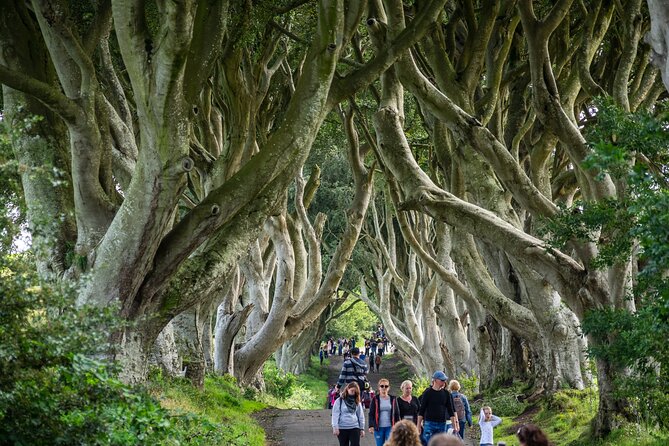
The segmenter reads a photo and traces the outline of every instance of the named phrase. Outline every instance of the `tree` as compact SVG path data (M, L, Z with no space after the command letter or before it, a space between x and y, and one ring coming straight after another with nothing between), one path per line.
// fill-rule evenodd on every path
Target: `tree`
M240 254L257 238L267 217L280 211L281 198L304 162L326 113L348 96L369 84L425 32L445 1L432 1L406 32L381 55L333 80L338 61L356 29L366 6L365 2L326 1L300 8L304 1L218 2L143 2L111 0L79 8L59 0L2 3L2 47L17 49L0 56L0 72L7 122L12 125L30 114L46 117L35 133L12 142L16 158L30 169L45 163L65 172L67 186L56 188L25 174L22 179L30 224L36 233L50 236L38 258L44 275L81 281L78 302L102 306L118 302L121 316L135 323L118 335L116 357L122 361L126 381L139 381L146 375L146 355L157 335L172 318L217 293L221 298ZM289 30L294 21L302 37ZM56 226L44 231L44 221Z
M648 21L639 1L615 3L595 2L586 6L567 0L550 5L525 0L517 2L488 2L476 11L468 4L448 10L448 15L413 52L405 54L393 68L382 75L384 94L374 119L380 161L399 186L399 210L417 210L454 227L454 258L463 270L465 283L489 313L531 345L533 357L539 359L535 389L554 389L563 375L577 387L588 380L582 375L576 325L588 309L605 307L633 311L633 303L625 298L637 259L633 256L603 272L594 263L602 248L596 236L586 241L572 240L562 252L549 245L537 231L540 221L557 215L560 204L571 205L575 196L593 204L625 193L625 184L615 183L609 175L584 163L590 150L580 128L588 125L593 96L607 93L626 110L651 106L662 92L655 70L647 63L648 48L639 47L642 25ZM438 165L437 175L431 177L416 160L403 132L403 88L416 97L434 142L434 151L428 165ZM625 372L602 358L597 361L600 401L595 431L604 435L616 426L615 414L625 412L626 402L616 397L611 386L611 378ZM403 28L404 11L399 2L388 2L385 12L370 29L379 48ZM558 338L566 350L541 357L546 345L555 346Z

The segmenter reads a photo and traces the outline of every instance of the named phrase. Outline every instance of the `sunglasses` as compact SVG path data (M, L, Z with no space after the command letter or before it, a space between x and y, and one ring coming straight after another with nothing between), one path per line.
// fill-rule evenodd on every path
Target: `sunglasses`
M380 388L388 388L391 386L387 385L379 385Z

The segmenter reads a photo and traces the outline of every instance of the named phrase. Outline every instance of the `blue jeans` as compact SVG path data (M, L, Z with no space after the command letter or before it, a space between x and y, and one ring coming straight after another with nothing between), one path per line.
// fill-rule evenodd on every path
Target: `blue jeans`
M424 446L426 446L432 436L439 433L446 431L446 422L423 421L423 432L421 436L421 440Z
M464 434L466 423L466 421L460 420L459 421L459 425L460 429L458 433L458 435L462 438L460 439L464 439Z
M376 446L383 446L390 436L391 430L391 426L383 427L378 427L378 426L374 428L374 435Z

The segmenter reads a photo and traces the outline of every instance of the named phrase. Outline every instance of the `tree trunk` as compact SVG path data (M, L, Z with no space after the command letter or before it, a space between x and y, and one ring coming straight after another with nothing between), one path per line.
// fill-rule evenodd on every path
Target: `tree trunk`
M158 336L154 344L152 351L151 363L159 365L165 374L171 377L182 376L183 372L183 361L179 353L175 339L173 323L169 322L163 329Z

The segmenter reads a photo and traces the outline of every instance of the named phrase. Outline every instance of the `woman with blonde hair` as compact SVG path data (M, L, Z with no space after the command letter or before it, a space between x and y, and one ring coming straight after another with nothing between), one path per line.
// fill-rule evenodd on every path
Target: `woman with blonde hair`
M407 419L412 421L417 425L417 419L420 406L420 402L418 398L413 396L412 393L413 384L411 380L406 380L401 383L400 388L402 393L397 400L401 420L402 419Z
M464 439L465 423L470 427L472 426L473 422L471 409L467 398L464 394L460 393L461 386L457 380L451 380L449 383L448 388L451 393L454 408L458 417L459 425L459 431L458 433L461 439Z
M384 446L421 446L420 434L419 434L417 426L411 420L405 419L396 423L393 427L389 438Z
M350 382L344 388L333 406L332 413L332 421L333 433L338 439L340 446L360 446L360 437L364 437L365 419L363 407L361 403L360 388L356 382Z

